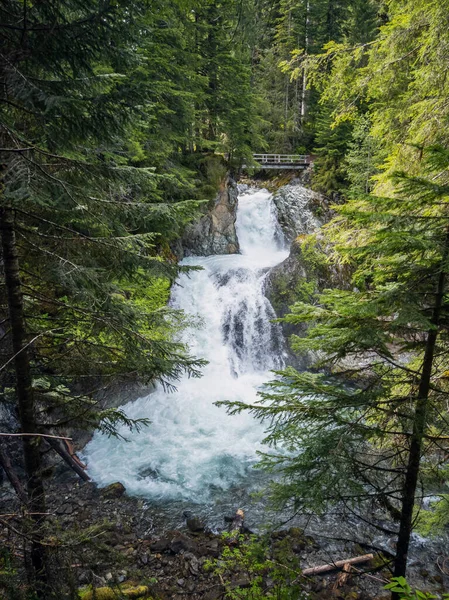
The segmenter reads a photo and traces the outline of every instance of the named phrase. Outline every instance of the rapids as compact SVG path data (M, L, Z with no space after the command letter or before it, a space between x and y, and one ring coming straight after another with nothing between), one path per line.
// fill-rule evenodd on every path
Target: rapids
M229 417L224 407L217 407L215 403L224 400L255 401L261 385L272 377L269 371L283 366L284 342L280 327L271 321L276 315L263 293L264 278L269 269L285 259L288 253L276 216L271 194L265 190L251 191L239 197L236 225L241 254L186 258L182 264L202 266L202 270L181 275L173 287L170 305L196 317L198 324L185 331L182 337L194 355L207 359L208 363L200 379L186 377L176 383L177 392L166 392L161 385L151 394L127 404L123 409L130 418L150 418L151 424L139 433L130 433L124 427L120 432L127 441L96 433L84 452L90 476L101 486L120 480L130 494L139 495L151 500L178 500L204 504L231 487L245 485L263 440L263 426L247 413Z

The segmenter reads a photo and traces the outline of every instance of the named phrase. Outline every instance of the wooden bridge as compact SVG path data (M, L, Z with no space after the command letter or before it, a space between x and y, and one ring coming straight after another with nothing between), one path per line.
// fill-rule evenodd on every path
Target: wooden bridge
M279 154L254 154L253 157L254 161L259 165L261 169L305 169L311 162L311 155ZM247 165L243 165L243 168L247 168Z

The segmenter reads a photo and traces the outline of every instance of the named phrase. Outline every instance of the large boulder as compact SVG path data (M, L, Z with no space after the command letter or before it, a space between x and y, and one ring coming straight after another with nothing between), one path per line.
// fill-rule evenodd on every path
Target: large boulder
M206 256L220 254L234 254L239 252L239 246L235 226L238 197L238 191L236 183L229 177L227 177L207 213L197 221L187 226L182 238L182 244L184 256L196 255L201 256Z
M126 490L125 486L120 482L116 482L109 485L103 489L101 493L104 499L108 499L115 498L119 498L125 494Z
M288 258L283 262L272 269L268 274L265 285L265 293L279 319L290 313L290 307L296 302L310 300L310 294L315 292L318 287L317 269L315 265L311 265L304 254L300 241L293 241ZM300 370L306 369L313 361L313 357L309 352L299 356L293 351L291 346L292 336L303 337L308 329L306 324L297 325L282 322L281 327L286 340L288 355L288 363Z

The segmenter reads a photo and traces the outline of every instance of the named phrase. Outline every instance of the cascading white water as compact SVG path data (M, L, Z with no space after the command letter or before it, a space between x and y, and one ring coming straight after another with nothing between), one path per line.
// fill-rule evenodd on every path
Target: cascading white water
M271 377L268 370L282 366L283 340L279 325L270 322L276 315L263 293L263 282L268 269L284 260L288 255L276 218L271 196L266 190L258 190L239 197L236 227L242 254L186 258L182 264L202 266L203 270L181 275L172 290L171 305L199 317L201 324L185 332L184 337L193 354L209 361L201 379L182 378L175 393L167 393L160 387L153 393L128 404L123 408L130 418L150 418L151 425L138 434L120 430L129 441L116 440L97 433L84 451L90 475L101 486L120 480L130 493L154 499L180 499L203 503L215 492L228 488L241 482L256 459L263 435L263 427L247 413L230 417L223 407L217 407L214 403L224 400L252 402L256 400L258 388Z

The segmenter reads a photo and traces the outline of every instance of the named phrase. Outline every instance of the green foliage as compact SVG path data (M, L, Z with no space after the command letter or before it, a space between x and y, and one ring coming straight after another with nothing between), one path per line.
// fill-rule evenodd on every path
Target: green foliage
M5 594L5 598L17 598L17 600L22 600L25 596L22 589L21 590L17 584L17 571L12 554L6 547L2 547L0 554L0 588L2 589L2 593Z
M344 161L351 136L351 125L347 122L343 122L333 127L332 108L329 104L323 104L318 112L315 130L316 137L315 141L316 145L315 150L317 157L314 164L314 168L312 184L314 189L325 194L330 194L344 191L348 186L347 174L344 165Z
M225 588L225 597L234 600L244 599L249 600L273 599L280 600L298 600L306 597L302 591L302 587L300 583L300 573L298 560L288 547L288 543L281 542L274 551L270 551L269 538L259 538L253 535L248 539L241 535L236 539L230 534L224 534L225 546L219 559L209 560L205 563L205 568L218 575Z
M379 172L376 165L379 161L380 142L370 134L371 123L367 115L363 115L358 118L354 124L352 139L348 145L348 149L345 155L345 166L348 179L349 179L351 192L359 195L371 192L374 186L373 178Z
M272 497L278 505L320 512L337 503L363 518L374 511L373 524L386 512L397 520L408 490L404 485L408 457L418 424L422 429L421 437L423 460L420 481L425 494L428 483L437 480L447 494L441 452L447 451L447 423L444 416L447 391L446 366L449 353L448 338L447 299L438 286L447 281L447 255L449 152L440 148L429 148L425 151L421 177L396 174L392 196L362 196L336 208L339 215L327 227L328 240L334 244L336 261L350 265L353 273L351 290L326 289L313 301L297 302L285 319L288 323L310 325L305 336L294 340L296 351L316 352L315 373L299 372L290 367L279 372L260 394L260 400L252 405L229 403L233 412L248 409L267 424L266 444L272 448L261 455L261 467L282 476L272 487ZM437 331L425 417L416 409L423 394L421 381L432 331ZM443 303L436 322L432 306L437 300ZM423 499L419 487L413 500L420 506Z
M391 583L387 584L384 588L399 595L399 600L427 600L438 599L439 596L428 592L424 592L417 590L413 590L404 577L398 577L392 579ZM446 600L449 598L449 594L443 594L442 600Z
M418 512L417 517L417 530L423 535L427 537L436 536L440 535L449 524L449 495L445 494L433 500L429 508L425 509L421 508Z
M1 70L6 82L0 104L2 124L2 190L0 205L14 211L16 232L28 330L33 337L32 367L36 380L44 376L46 386L36 385L36 397L43 403L42 420L49 426L76 424L93 426L97 420L110 433L118 421L126 420L122 411L97 412L92 396L97 389L119 379L144 381L176 379L185 371L197 376L202 362L188 355L188 349L176 340L184 324L184 316L166 308L170 286L180 270L166 251L169 242L180 235L185 225L198 213L200 202L181 198L187 184L179 184L176 198L169 197L172 174L157 174L148 161L160 167L173 151L173 132L163 132L168 145L157 158L151 151L149 124L157 118L159 139L164 125L154 95L162 92L162 55L170 63L165 51L179 32L161 28L161 15L148 11L145 1L88 4L77 0L62 5L58 2L34 3L26 11L26 23L22 22L23 3L8 0L5 14L12 30L3 47L8 58ZM135 53L134 45L153 30L159 35L151 37L152 61L145 41ZM166 17L172 22L180 7L166 7ZM164 84L181 69L175 65L163 76ZM169 85L170 101L164 105L167 110L177 94Z
M442 42L447 25L448 7L446 3L406 2L389 1L382 3L360 1L350 3L344 35L330 37L313 53L304 53L300 46L289 59L284 61L283 68L295 79L301 78L305 69L308 75L309 86L318 89L321 111L328 108L320 118L327 117L321 124L317 122L317 130L328 127L337 129L346 121L357 123L367 118L371 126L366 142L371 141L382 150L373 165L377 168L381 166L385 174L381 179L383 192L388 189L389 176L397 170L406 170L410 173L419 168L419 156L411 148L438 144L446 146L448 142L446 129L439 125L447 119L447 82L441 72L440 66L446 59L447 48ZM326 157L326 145L317 144L317 149ZM359 154L367 154L359 140L358 145ZM330 151L336 152L329 132L331 138ZM329 160L328 165L335 170L336 166ZM331 180L327 185L336 185L336 181Z
M378 3L355 0L343 3L336 0L294 3L287 1L280 4L280 15L277 38L279 50L283 52L279 62L285 77L284 105L285 109L284 130L290 129L297 145L302 144L315 154L313 185L317 190L327 194L345 192L349 183L344 159L351 139L352 126L344 120L335 121L335 113L340 104L340 98L346 94L346 87L350 87L354 77L353 73L357 64L363 57L356 57L348 51L349 47L365 47L375 38L378 24ZM354 99L347 111L352 115L364 114L366 110L362 97ZM295 115L288 125L289 110Z
M308 271L313 276L319 277L324 275L327 267L327 261L326 256L320 245L319 240L315 234L312 234L307 236L298 238L296 242L300 242L301 258Z

